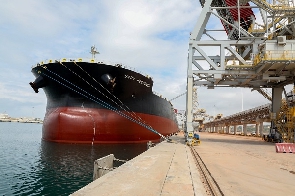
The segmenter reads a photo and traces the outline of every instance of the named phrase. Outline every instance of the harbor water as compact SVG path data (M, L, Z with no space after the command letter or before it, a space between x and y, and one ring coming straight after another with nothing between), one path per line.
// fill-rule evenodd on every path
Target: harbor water
M66 144L47 142L41 140L42 134L42 124L9 122L0 122L0 174L1 178L0 185L0 195L68 195L88 184L92 181L93 173L93 166L94 160L113 153L117 159L125 160L129 160L145 151L147 147L146 144L105 144L101 145L81 144ZM123 162L114 162L115 166L119 166Z

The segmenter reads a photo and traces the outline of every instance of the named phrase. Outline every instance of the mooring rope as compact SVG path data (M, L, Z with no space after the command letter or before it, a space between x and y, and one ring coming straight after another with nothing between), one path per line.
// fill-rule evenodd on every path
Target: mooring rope
M99 82L87 72L79 65L74 60L74 64L78 67L92 79L98 84L112 96L122 104L119 104L114 100L106 95L102 92L92 85L82 77L78 74L72 70L67 66L66 66L61 62L59 62L59 63L70 71L81 79L98 92L110 100L133 117L137 119L145 124L146 124L152 128L153 127L149 125L137 115L126 105L118 98L114 95ZM126 108L126 109L123 107L121 106L125 106ZM130 113L131 111L131 115Z
M167 138L149 126L127 115L118 110L114 107L100 99L92 95L79 87L72 83L55 73L43 67L46 70L56 75L73 86L89 95L90 97L72 88L50 76L42 72L40 73L42 74L64 86L77 93L85 97L86 98L91 100L100 105L101 105L106 108L129 120L140 125L156 134L158 134L161 138L165 139ZM91 98L92 96L94 98ZM98 100L95 100L96 99Z

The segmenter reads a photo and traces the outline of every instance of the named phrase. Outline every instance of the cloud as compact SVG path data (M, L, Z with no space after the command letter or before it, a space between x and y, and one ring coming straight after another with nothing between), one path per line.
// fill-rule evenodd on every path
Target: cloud
M169 4L158 1L123 1L117 4L106 3L106 9L110 11L102 23L97 23L97 32L95 40L99 43L98 48L102 48L101 56L104 58L114 59L118 61L122 61L131 66L142 67L150 66L159 68L160 67L167 67L169 60L166 55L178 52L179 43L173 42L171 40L167 40L167 36L170 37L175 34L172 32L185 31L187 33L177 34L187 39L181 43L185 45L183 52L186 53L189 34L189 30L193 24L189 22L197 14L196 10L198 9L195 4L190 3L191 7L188 11L187 8L187 3L192 1L184 1L184 6L178 1L169 1ZM109 54L106 57L103 53Z
M40 0L36 1L32 0L23 1L19 0L12 0L2 4L0 8L0 69L0 112L4 110L12 116L31 116L33 107L36 117L44 117L46 98L42 90L36 95L28 83L34 80L30 67L41 61L49 59L89 57L90 46L95 45L100 53L97 58L124 64L153 77L154 83L154 90L168 99L176 97L186 91L186 82L188 47L189 36L196 23L198 17L202 8L196 0L171 0L167 1L151 0L118 0L80 1L76 0L50 1ZM200 107L205 108L209 114L218 113L230 114L241 110L241 89L217 88L210 90L203 87L198 87ZM249 90L245 90L244 103L244 109L267 102L262 96ZM173 105L180 110L185 108L186 94L172 101ZM210 22L210 28L223 28L218 18ZM226 37L225 32L221 35Z
M190 30L193 25L192 21L198 14L199 7L196 2L188 0L180 2L176 0L167 2L157 1L108 1L88 1L87 3L79 1L19 1L15 0L7 2L0 7L1 26L0 37L1 44L0 49L1 68L0 77L0 96L2 109L6 100L15 101L15 106L20 103L35 104L44 103L44 109L46 100L44 93L35 94L29 86L29 82L35 79L30 72L31 66L43 60L67 57L90 57L89 50L91 45L95 44L101 53L100 58L104 58L114 62L120 62L152 76L155 82L155 91L162 91L162 95L175 96L178 89L183 88L186 70L187 42ZM162 89L163 83L166 88Z

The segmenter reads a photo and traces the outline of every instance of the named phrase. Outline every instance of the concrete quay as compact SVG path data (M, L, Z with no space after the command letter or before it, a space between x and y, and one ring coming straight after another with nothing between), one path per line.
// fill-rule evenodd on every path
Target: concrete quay
M295 153L276 153L275 144L263 141L261 138L236 135L200 132L201 145L194 147L219 186L223 194L227 196L265 196L275 196L279 195L290 196L295 196ZM105 175L83 188L72 194L73 196L88 195L194 195L207 195L200 179L200 175L197 169L189 147L184 144L184 135L172 136L173 143L163 142L145 152Z
M254 137L235 135L202 132L200 133L201 145L193 147L195 148L222 191L225 196L276 196L280 195L287 196L295 196L295 153L276 153L275 143L267 142L258 137Z
M178 195L207 195L200 179L199 171L197 169L189 147L185 144L183 135L179 136L171 136L172 142L162 142L154 147L153 147L136 157L114 170L101 177L79 190L70 195L74 196L87 195L89 196L104 195L164 195Z

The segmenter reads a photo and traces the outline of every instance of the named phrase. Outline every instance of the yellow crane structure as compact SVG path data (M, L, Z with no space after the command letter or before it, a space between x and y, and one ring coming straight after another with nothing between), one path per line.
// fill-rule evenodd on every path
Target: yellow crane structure
M293 89L290 93L289 92L284 100L283 98L281 105L280 110L276 115L276 116L273 120L275 127L278 130L274 130L272 131L276 131L280 134L281 142L291 143L295 143L295 116L295 89Z

